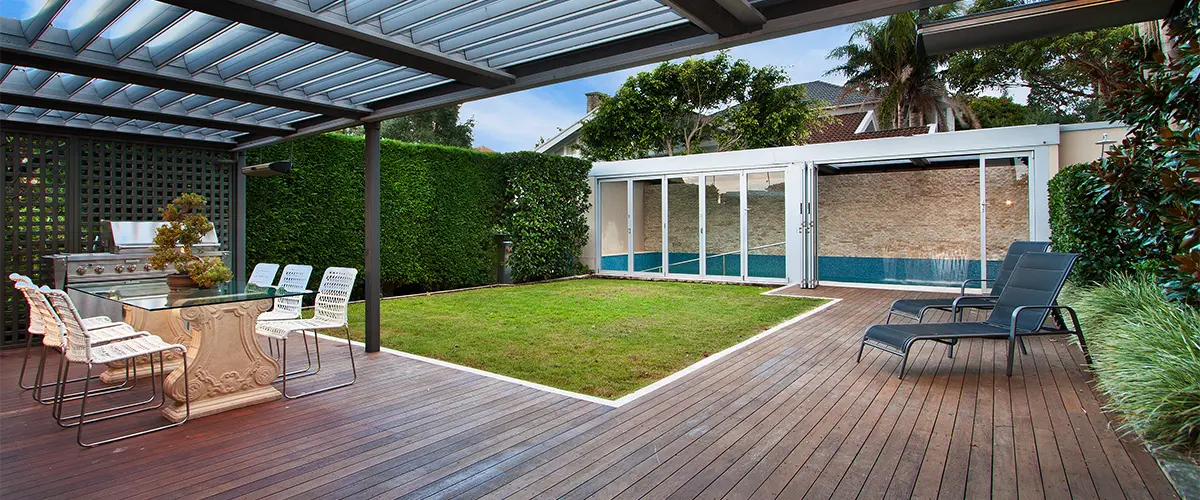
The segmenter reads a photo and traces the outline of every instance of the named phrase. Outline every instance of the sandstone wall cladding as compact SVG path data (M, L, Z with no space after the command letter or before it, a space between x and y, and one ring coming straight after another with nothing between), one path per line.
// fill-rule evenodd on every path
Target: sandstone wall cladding
M977 259L979 254L979 174L977 168L821 176L818 182L818 255L829 256L960 259ZM988 260L1001 260L1010 242L1029 238L1028 210L1028 171L1023 167L997 166L986 168L988 207Z

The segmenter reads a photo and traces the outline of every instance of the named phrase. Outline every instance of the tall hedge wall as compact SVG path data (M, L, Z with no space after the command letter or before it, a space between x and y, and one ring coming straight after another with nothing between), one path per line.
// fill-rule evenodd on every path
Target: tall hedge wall
M578 272L576 258L587 237L586 215L590 191L587 176L591 164L580 159L524 152L507 154L485 153L459 148L414 144L384 139L381 145L381 280L385 290L438 290L494 283L497 252L494 234L508 234L515 244L511 258L512 276L518 281L552 278ZM292 158L294 169L289 175L247 179L247 262L306 263L314 267L313 284L326 266L363 267L364 213L363 158L364 138L339 134L325 134L249 152L246 160L251 164Z
M1049 209L1052 247L1055 251L1075 253L1081 255L1072 273L1072 281L1083 284L1102 283L1108 280L1114 273L1129 270L1131 266L1131 257L1128 246L1119 230L1117 201L1108 195L1108 190L1100 189L1103 184L1096 174L1091 164L1083 163L1062 168L1049 182Z
M493 240L505 203L505 172L503 155L446 147L405 143L383 139L381 146L381 281L386 288L448 289L493 282L496 255ZM350 266L363 268L364 223L363 138L336 134L326 134L248 152L248 164L292 158L295 169L286 176L247 179L247 262L305 263L314 266L314 284L326 266Z

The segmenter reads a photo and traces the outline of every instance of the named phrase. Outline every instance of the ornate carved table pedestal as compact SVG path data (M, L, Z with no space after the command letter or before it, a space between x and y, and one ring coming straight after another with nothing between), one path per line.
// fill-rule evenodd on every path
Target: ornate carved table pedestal
M282 394L271 385L279 373L279 363L262 351L253 334L257 315L272 308L271 300L258 300L189 307L180 310L180 317L190 323L194 337L188 351L188 398L191 402L190 418L196 418L242 407L280 399ZM183 370L181 366L167 376L166 394L176 401L163 410L164 417L176 423L185 417L185 398Z

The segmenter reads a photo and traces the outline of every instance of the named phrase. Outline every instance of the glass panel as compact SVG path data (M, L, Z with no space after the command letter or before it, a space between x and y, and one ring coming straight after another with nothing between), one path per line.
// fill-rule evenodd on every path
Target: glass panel
M957 286L967 279L980 277L979 156L953 158L929 158L923 167L915 167L912 162L838 167L838 175L822 175L818 183L818 271L820 281L943 286Z
M193 288L173 290L168 287L166 279L157 279L126 282L109 282L72 285L68 285L68 289L147 310L158 310L185 307L304 295L312 293L312 291L279 289L272 287L262 287L244 282L232 281L210 288L203 289Z
M599 203L601 212L600 221L600 240L601 256L600 269L608 271L628 271L629 234L628 225L629 221L628 210L627 181L622 181L600 182L600 196Z
M633 221L632 233L634 266L633 271L638 272L663 273L662 238L663 234L662 209L662 179L633 180Z
M747 174L747 242L748 247L747 275L751 277L786 279L786 214L784 172L780 171L750 173Z
M1030 236L1028 195L1029 189L1029 159L1024 157L985 159L985 172L986 218L985 223L987 274L987 279L994 279L998 274L1009 245L1015 241L1028 241Z
M740 209L740 176L736 174L705 176L705 201L706 221L705 232L706 274L710 276L741 276L741 258L740 254L741 242Z
M695 275L700 273L699 264L700 242L699 217L700 176L669 178L667 183L668 193L668 273Z

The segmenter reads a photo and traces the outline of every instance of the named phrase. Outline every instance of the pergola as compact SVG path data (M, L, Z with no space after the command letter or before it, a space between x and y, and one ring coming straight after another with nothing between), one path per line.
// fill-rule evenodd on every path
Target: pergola
M365 124L365 254L367 351L379 350L380 241L379 122L385 119L659 61L940 4L946 0L168 0L50 0L20 18L0 17L0 126L232 151L244 167L246 150L314 134ZM233 265L238 274L245 270L245 184L239 168L233 175Z

